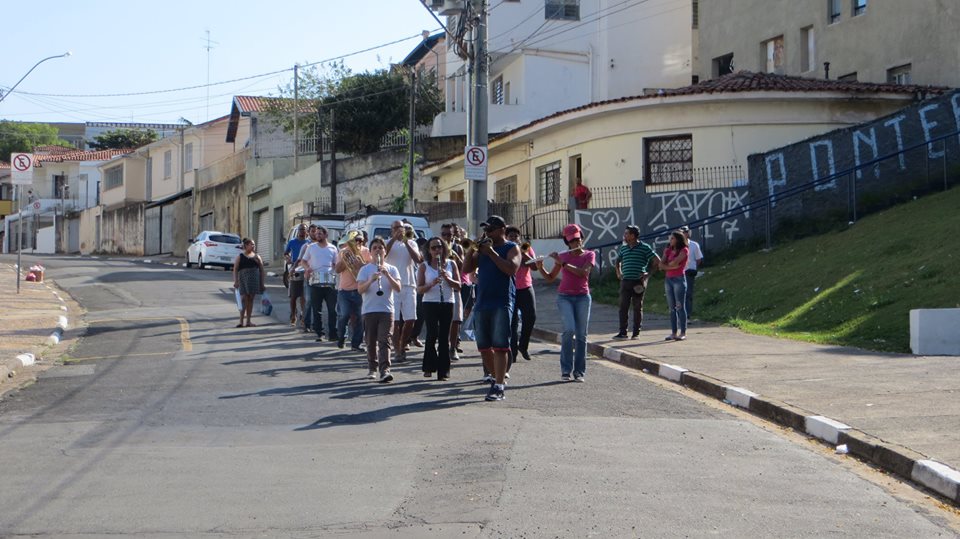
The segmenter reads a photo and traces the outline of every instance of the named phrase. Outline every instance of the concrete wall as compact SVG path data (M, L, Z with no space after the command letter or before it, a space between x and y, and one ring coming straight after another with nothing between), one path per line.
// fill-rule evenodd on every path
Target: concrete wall
M143 201L146 197L145 183L143 181L145 170L145 159L126 157L109 164L101 166L100 170L105 175L106 171L116 166L123 167L123 184L109 189L105 188L105 183L101 183L101 204L110 207L117 207L126 203Z
M127 206L114 210L104 211L102 217L101 246L100 252L114 254L143 255L144 227L144 205L140 203Z
M785 74L824 78L823 62L830 61L830 79L856 72L859 82L886 82L888 69L910 63L912 83L954 86L960 85L960 54L955 37L960 31L960 3L934 0L869 0L865 14L853 17L851 0L842 0L843 11L839 22L829 23L827 0L712 0L700 2L699 54L701 79L711 79L712 59L730 53L734 54L735 70L765 71L765 64L761 55L761 42L780 35L784 36ZM813 27L815 39L814 71L804 71L801 61L801 51L806 45L801 42L801 28Z
M955 135L929 145L924 142L955 133L960 129L960 91L945 96L920 102L871 122L830 132L801 142L749 157L750 198L764 197L859 167L856 173L834 179L800 195L773 202L773 220L779 222L847 211L851 189L856 188L858 204L868 204L871 199L891 198L922 187L926 180L929 162L935 177L956 172L955 168L960 159L960 145ZM919 148L885 160L874 166L859 168L861 164L895 153L919 143Z
M243 237L250 234L247 222L247 199L244 189L244 176L241 174L229 180L201 189L196 192L194 219L191 233L195 234L200 231L200 216L212 212L213 216L213 229L237 234Z
M101 208L96 206L85 210L80 213L80 242L79 249L81 254L87 255L98 251L98 246L96 242L97 234L97 217L101 215Z

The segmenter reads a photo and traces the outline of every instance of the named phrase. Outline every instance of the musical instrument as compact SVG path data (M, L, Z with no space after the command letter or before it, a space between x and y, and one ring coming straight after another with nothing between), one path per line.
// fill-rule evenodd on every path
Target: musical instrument
M465 250L468 250L472 248L474 242L469 238L462 238L458 240L460 244Z
M337 283L338 274L332 271L314 271L309 278L309 284L315 286L324 286L335 287Z
M384 293L382 289L381 282L381 278L379 274L379 269L382 265L382 257L378 253L377 258L378 272L377 281L378 289L376 293L377 296L383 296Z
M551 257L548 255L546 256L540 256L532 259L527 262L527 264L532 264L541 262ZM564 254L577 251L584 251L583 247L579 247L581 248L569 249L555 253L558 255Z
M436 268L438 276L439 282L437 283L440 303L443 303L443 276L441 272L441 261L440 257L436 257Z
M356 234L354 234L346 243L346 247L341 251L348 270L353 276L355 280L360 269L364 264L361 255L360 248L355 240Z
M406 240L412 240L416 238L416 234L412 226L404 226L404 236Z

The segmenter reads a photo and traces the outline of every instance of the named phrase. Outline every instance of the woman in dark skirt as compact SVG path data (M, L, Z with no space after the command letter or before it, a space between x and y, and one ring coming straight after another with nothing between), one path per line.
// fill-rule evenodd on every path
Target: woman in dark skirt
M240 313L240 323L235 327L252 327L251 318L253 307L254 295L265 292L265 270L260 256L255 252L256 246L255 242L249 238L243 238L242 243L243 251L235 260L233 269L234 283L234 288L238 290L241 296L242 306Z

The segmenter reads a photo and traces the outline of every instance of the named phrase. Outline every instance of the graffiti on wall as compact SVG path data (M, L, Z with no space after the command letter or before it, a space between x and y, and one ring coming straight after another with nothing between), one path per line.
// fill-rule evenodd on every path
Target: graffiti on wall
M580 226L583 231L584 239L584 245L588 248L593 248L603 245L621 242L624 227L634 222L633 208L626 207L622 208L612 208L576 210L574 214L574 222Z
M641 234L648 234L655 231L669 231L683 224L707 218L717 219L710 224L698 228L704 240L716 239L723 243L729 243L738 238L744 221L750 218L750 213L729 216L725 215L744 206L748 199L749 193L745 188L710 189L646 194L649 204L644 214L646 218L641 227ZM666 242L668 237L662 235L653 242L659 245Z

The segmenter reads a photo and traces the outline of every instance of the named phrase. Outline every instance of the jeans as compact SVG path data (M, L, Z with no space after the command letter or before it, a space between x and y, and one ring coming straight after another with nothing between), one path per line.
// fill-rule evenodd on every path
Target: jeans
M626 334L628 325L629 311L632 303L634 315L634 320L633 329L635 333L640 330L642 326L643 314L643 302L645 291L649 276L638 279L631 279L625 278L621 280L619 292L619 333ZM633 288L638 285L644 285L644 292L637 293Z
M560 359L561 373L565 375L574 374L584 375L586 367L587 334L592 300L590 294L578 295L572 295L558 294L557 299L557 305L563 328Z
M692 317L693 295L694 297L694 285L697 273L697 270L687 270L685 274L686 287L685 302L686 315L688 319Z
M311 290L313 287L305 283L304 284L304 297L303 320L304 328L313 328L313 318L312 313L313 309L311 299Z
M338 316L337 331L340 341L345 340L347 325L352 316L354 321L351 325L351 344L352 348L359 348L363 340L363 325L361 318L362 297L357 290L339 290L337 294L337 312Z
M537 316L536 307L536 299L533 287L517 289L512 321L511 322L511 349L512 361L516 361L516 357L519 352L528 350L529 343Z
M665 289L668 306L671 316L671 327L673 335L681 334L685 334L687 326L687 318L685 305L686 291L686 281L684 276L677 277L667 277L665 280Z
M453 312L453 303L443 302L433 302L427 301L422 303L423 323L426 328L426 338L422 366L423 372L429 373L436 372L438 378L449 376L450 368L450 358L449 335Z
M310 285L310 307L313 317L313 328L318 338L323 337L323 307L326 303L328 318L327 327L329 340L334 340L337 338L336 329L336 316L337 290L329 286L322 286Z
M513 306L509 304L495 309L479 311L475 310L472 312L476 344L479 351L489 350L506 352L510 351L510 331Z
M371 312L363 315L364 332L366 337L368 367L369 371L378 372L381 376L390 370L391 363L390 354L390 343L392 338L393 322L393 312Z

